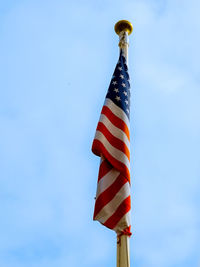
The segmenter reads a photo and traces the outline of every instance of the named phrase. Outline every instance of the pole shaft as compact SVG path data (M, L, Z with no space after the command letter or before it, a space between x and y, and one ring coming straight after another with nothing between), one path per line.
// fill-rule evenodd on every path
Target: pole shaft
M128 66L128 49L129 45L128 40L128 35L127 31L123 31L119 33L119 44L120 50L121 48L123 52L126 59L127 64Z
M117 237L117 267L130 267L130 260L129 243L129 236L125 235L121 235L123 236Z

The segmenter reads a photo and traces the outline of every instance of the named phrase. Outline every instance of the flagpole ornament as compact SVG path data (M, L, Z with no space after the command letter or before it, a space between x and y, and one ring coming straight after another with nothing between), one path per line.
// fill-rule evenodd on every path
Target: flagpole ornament
M133 30L133 26L132 26L131 22L130 22L126 20L121 20L119 21L115 24L114 30L115 29L116 34L118 34L118 35L123 31L127 32L129 36L131 34Z

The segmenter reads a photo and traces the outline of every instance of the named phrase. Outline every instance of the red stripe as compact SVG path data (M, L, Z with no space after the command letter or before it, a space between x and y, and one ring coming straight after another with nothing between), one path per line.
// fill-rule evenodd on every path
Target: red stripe
M113 168L111 164L106 160L104 160L100 165L98 179L98 183L99 181L102 177L103 177Z
M107 106L103 106L102 111L101 113L107 116L107 117L112 123L114 125L123 131L124 131L124 132L127 136L130 142L130 136L129 129L124 121L115 115Z
M94 139L92 147L92 151L95 155L100 156L101 156L102 153L103 155L110 163L116 170L120 171L123 175L129 182L130 184L130 174L129 170L125 164L120 161L116 159L108 152L104 146L99 140L95 139Z
M130 211L131 207L131 203L130 196L128 196L120 205L114 213L114 214L103 224L107 227L111 229L115 228L117 224L120 220L126 213Z
M96 201L95 206L94 217L94 219L97 215L105 205L109 203L115 196L124 184L127 183L127 179L125 178L120 174L118 177L111 186L108 187L105 191L100 194Z
M101 122L99 122L97 128L97 130L103 133L103 134L112 146L113 146L121 151L128 157L128 158L130 162L130 153L128 148L124 142L117 138L113 135L110 132L105 125Z

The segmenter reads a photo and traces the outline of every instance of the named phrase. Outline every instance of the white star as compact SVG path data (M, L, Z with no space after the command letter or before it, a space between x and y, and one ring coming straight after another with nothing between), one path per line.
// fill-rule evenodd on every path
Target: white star
M121 73L120 78L124 79L124 74L123 76Z
M118 101L120 101L121 100L119 96L117 96L114 98Z
M122 67L118 67L118 70L122 71Z
M127 92L125 91L122 93L126 96L127 96Z
M120 84L124 87L126 87L125 83Z
M113 81L112 84L115 85L117 84L117 81Z
M118 88L114 88L114 90L117 94L119 91L119 89Z
M126 109L127 113L129 113L129 109Z
M128 100L125 100L126 105L128 105Z

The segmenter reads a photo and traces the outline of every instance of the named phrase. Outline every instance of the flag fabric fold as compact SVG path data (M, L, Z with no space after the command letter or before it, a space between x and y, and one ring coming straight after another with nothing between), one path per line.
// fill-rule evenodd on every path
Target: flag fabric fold
M129 124L130 102L130 87L128 69L125 58L121 49L120 54L105 100L97 127L92 147L92 152L101 158L98 178L97 189L94 213L94 220L97 220L105 226L117 232L118 235L123 234L131 235L130 228L130 211L131 207L130 190L130 128Z

